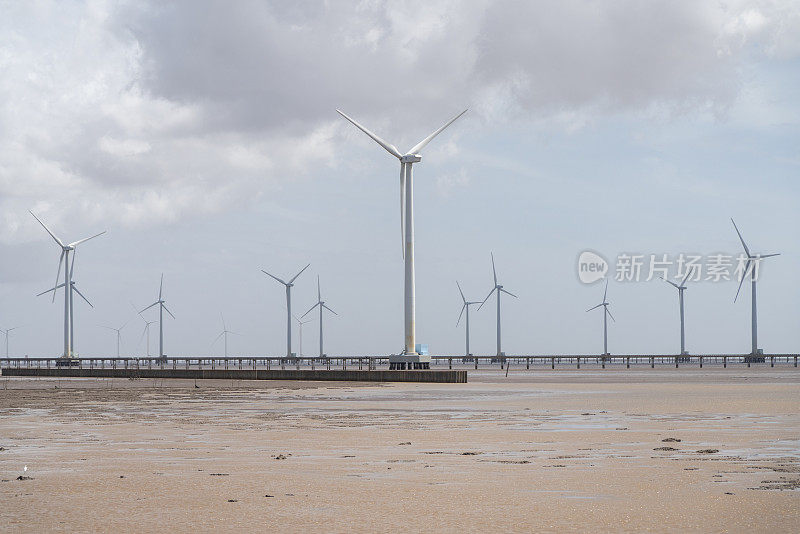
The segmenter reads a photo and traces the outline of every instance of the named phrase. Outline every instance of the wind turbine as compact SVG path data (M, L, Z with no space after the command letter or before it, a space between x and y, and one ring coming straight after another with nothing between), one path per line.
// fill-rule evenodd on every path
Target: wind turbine
M501 358L505 356L501 349L501 312L500 297L501 293L505 293L515 298L519 298L517 296L504 289L503 285L499 284L498 283L493 255L493 252L491 255L494 281L494 286L485 299L481 303L478 309L479 311L485 303L491 296L492 294L496 292L497 300L497 319L496 334L497 338L496 342L497 346L497 357Z
M466 301L465 297L458 281L456 281L463 303L456 326L457 327L463 314L466 311L465 325L466 329L466 349L465 357L470 357L471 356L469 344L470 344L469 326L469 306L476 304L481 304L481 301Z
M325 356L323 348L323 309L326 309L336 315L339 315L326 305L324 301L321 300L321 293L319 275L318 278L318 301L304 314L299 318L301 319L316 308L319 307L319 322L320 320L319 329L319 357L321 358Z
M133 309L142 320L146 324L143 330L139 340L139 345L146 334L147 337L146 344L146 353L147 357L150 357L149 348L149 331L150 325L155 323L157 321L147 321L131 301L131 305Z
M239 335L235 332L229 331L224 320L224 317L222 313L220 313L223 326L223 330L212 343L213 346L220 338L220 337L224 337L224 352L226 359L228 356L228 352L227 335L230 334Z
M287 282L269 273L262 269L262 272L285 286L286 290L287 327L287 358L292 358L291 345L291 321L292 317L291 310L291 289L294 285L293 282L311 265L309 263Z
M756 298L757 264L762 259L779 255L779 253L768 254L764 255L760 254L751 254L751 253L733 219L731 218L732 222L746 254L747 259L740 283L734 301L735 303L749 270L751 277L751 328L752 354L755 355L762 353L758 348L757 337L757 302Z
M679 285L667 279L662 276L661 279L678 289L679 295L680 325L680 354L684 355L688 354L685 349L685 339L684 316L684 292L686 288L685 284L688 279L693 273L695 269L690 268L682 281Z
M462 111L405 153L401 153L394 145L387 143L375 134L338 109L338 113L371 138L392 155L400 160L400 176L401 243L403 247L403 255L405 263L404 302L405 311L404 324L405 345L403 355L412 357L401 358L394 362L390 361L390 369L399 366L405 368L406 364L419 368L429 368L430 359L423 360L416 351L415 324L415 284L414 239L413 180L412 165L421 161L420 151L435 137L467 111Z
M138 312L141 313L154 306L159 305L159 358L164 360L163 341L163 311L166 310L169 315L175 320L175 316L166 308L162 295L163 289L163 274L162 272L158 300L140 311ZM149 340L149 334L148 336L148 342Z
M303 355L302 347L303 333L303 325L312 321L312 318L305 321L301 321L296 315L292 314L292 316L298 323L298 328L299 332L298 339L298 354L301 358Z
M74 323L72 319L74 317L73 310L73 304L72 291L76 292L90 307L94 308L90 301L78 290L76 282L73 280L69 283L70 290L64 292L69 293L69 303L68 308L69 324L70 353L74 355L74 330ZM59 289L66 286L66 284L62 283L50 289L36 295L40 296L50 292L55 293ZM73 254L73 265L75 258L76 254ZM70 267L70 278L72 273L72 267Z
M118 328L102 325L97 325L103 328L116 332L116 349L117 357L119 360L120 354L121 330L127 325L129 321L126 321L123 325Z
M607 348L607 317L611 317L612 320L615 321L614 317L608 309L609 303L606 299L607 296L608 280L606 280L605 290L604 292L603 301L599 304L585 311L589 312L602 306L604 309L603 323L604 331L604 349L603 356L607 356L610 355Z
M92 236L66 244L53 233L33 212L29 210L31 214L55 241L61 249L61 253L54 288L39 294L40 295L53 290L53 302L55 298L55 290L61 287L65 287L64 313L64 349L63 358L71 358L73 355L73 337L72 290L76 288L72 282L72 278L76 248L80 244L106 233L106 231L101 232ZM63 262L64 268L64 283L59 286L58 281L61 275L61 266ZM79 295L88 302L88 300L78 291ZM70 253L74 254L70 263Z
M5 329L0 329L0 333L1 331L5 336L5 355L7 359L9 356L9 336L10 332L18 328L19 327L14 327L3 330Z

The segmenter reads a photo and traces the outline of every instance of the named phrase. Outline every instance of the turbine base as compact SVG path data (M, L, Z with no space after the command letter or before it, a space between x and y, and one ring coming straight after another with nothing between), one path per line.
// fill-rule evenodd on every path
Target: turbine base
M390 370L403 370L426 369L430 369L430 365L431 359L429 355L413 354L402 354L394 355L395 354L389 356L389 360Z

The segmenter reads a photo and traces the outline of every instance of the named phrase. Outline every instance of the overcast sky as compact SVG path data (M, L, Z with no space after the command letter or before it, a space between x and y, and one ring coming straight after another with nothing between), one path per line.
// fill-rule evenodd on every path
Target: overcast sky
M455 328L461 303L455 282L458 278L469 300L482 300L492 287L490 252L494 251L500 282L520 298L503 300L503 349L509 354L598 353L602 348L602 315L584 311L602 300L603 284L584 285L577 279L577 256L585 249L599 252L615 267L617 255L739 254L742 249L729 218L733 216L753 252L782 254L763 263L759 285L759 344L768 352L798 352L800 339L800 7L795 1L531 2L526 1L316 2L43 2L0 1L0 328L21 327L11 335L11 355L56 356L62 352L63 305L35 295L53 285L60 250L28 212L32 209L66 242L108 229L108 233L79 247L74 278L95 309L75 300L76 351L85 356L112 355L115 334L99 327L124 325L122 355L143 352L142 322L131 310L154 302L163 271L167 305L177 318L164 321L168 355L220 354L221 311L234 335L229 340L230 353L279 355L285 352L284 289L259 269L285 277L312 263L295 284L293 310L302 313L315 302L318 274L326 302L340 315L325 317L327 354L386 354L403 349L403 263L400 250L398 161L335 113L340 108L404 151L464 108L471 110L431 143L415 168L417 339L438 355L464 352L463 324ZM643 272L642 281L609 282L611 353L674 353L679 349L677 290ZM685 292L688 351L744 353L750 350L750 291L747 286L734 305L737 281L698 281ZM487 306L471 315L473 353L494 353L494 306ZM317 321L304 326L304 353L317 352Z

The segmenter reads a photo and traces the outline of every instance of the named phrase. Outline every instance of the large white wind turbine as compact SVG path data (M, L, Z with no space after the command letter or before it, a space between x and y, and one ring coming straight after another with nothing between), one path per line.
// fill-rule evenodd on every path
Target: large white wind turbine
M685 349L685 338L684 315L684 292L686 288L685 284L689 277L693 274L694 269L689 268L685 276L679 285L661 276L662 280L672 285L678 290L679 294L680 327L680 354L684 355L688 354Z
M465 297L458 281L456 281L459 292L462 299L463 303L456 326L457 327L460 322L460 320L466 310L465 326L466 330L466 340L465 357L471 357L470 348L469 317L469 306L476 304L481 304L481 301L467 301Z
M55 290L61 287L65 287L64 313L64 349L63 358L71 358L73 355L73 336L74 330L73 326L72 305L72 290L76 288L72 282L74 260L77 246L82 243L106 233L105 231L83 239L66 244L60 239L31 211L29 211L40 224L55 241L61 249L61 253L54 288L40 294L43 294L53 290L53 301L55 298ZM61 266L63 262L64 268L64 283L60 285L58 283L61 273ZM74 254L70 262L70 254ZM80 292L76 290L82 297L86 300Z
M291 343L291 321L292 317L291 308L291 289L294 285L293 282L311 265L309 263L287 282L269 273L262 269L262 272L285 286L286 290L287 327L287 358L292 358Z
M163 311L165 311L175 320L175 316L169 311L165 305L165 301L163 298L163 272L161 278L158 300L140 311L139 312L140 314L150 308L157 305L159 306L159 358L164 360L163 341Z
M413 176L412 171L413 164L421 161L420 151L435 137L468 110L464 110L403 154L393 145L388 143L338 109L337 112L371 138L392 155L400 160L400 187L401 235L405 265L404 300L405 313L404 318L404 351L402 356L390 358L390 368L402 367L429 368L430 357L422 357L416 352L415 323L415 281L414 248Z
M119 360L120 354L121 331L128 323L130 321L126 321L123 325L118 328L103 325L99 325L100 327L116 332L116 356Z
M212 343L212 347L222 336L224 339L224 354L227 359L228 355L228 334L240 335L235 332L229 331L224 320L224 316L220 312L223 328L222 332L218 335Z
M301 319L307 315L316 308L319 307L319 357L321 358L325 356L323 345L323 309L326 309L336 315L339 315L326 305L324 301L321 300L321 293L319 275L318 278L318 301L304 314L299 318Z
M749 271L751 278L751 352L754 356L762 352L758 349L757 332L757 309L756 292L757 272L758 264L762 259L779 255L781 253L765 254L752 254L750 251L733 219L731 218L733 224L747 256L745 267L742 272L742 276L734 301L735 303L739 293L746 277Z
M9 336L10 332L18 328L19 327L10 327L12 328L4 329L0 329L0 333L1 331L5 336L5 357L8 358L9 356Z
M608 281L607 279L606 282L603 298L603 301L599 304L585 311L589 312L602 306L604 309L603 319L604 335L604 349L603 356L608 356L609 354L607 347L607 317L610 317L614 322L615 320L608 308L610 303L606 300L607 295Z
M493 252L491 255L493 272L494 286L485 299L481 303L478 309L479 311L492 294L496 292L496 316L497 314L496 321L497 321L496 330L497 358L501 358L505 356L501 348L501 308L500 301L501 293L505 293L515 298L519 298L505 289L502 285L498 283L493 255Z

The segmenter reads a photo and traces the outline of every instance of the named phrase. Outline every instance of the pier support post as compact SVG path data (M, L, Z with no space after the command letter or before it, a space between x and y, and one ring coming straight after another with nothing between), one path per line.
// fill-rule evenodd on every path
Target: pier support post
M773 355L771 358L771 367L774 367L774 361L775 359Z
M630 369L630 357L627 357L626 360L626 368L629 369Z
M452 358L448 358L449 369L452 370Z
M676 356L675 359L675 368L678 368L679 366L679 357Z
M727 368L727 356L723 356L723 368Z
M577 369L580 369L580 357L577 357Z
M702 368L703 368L703 358L701 355L699 358L699 367Z

